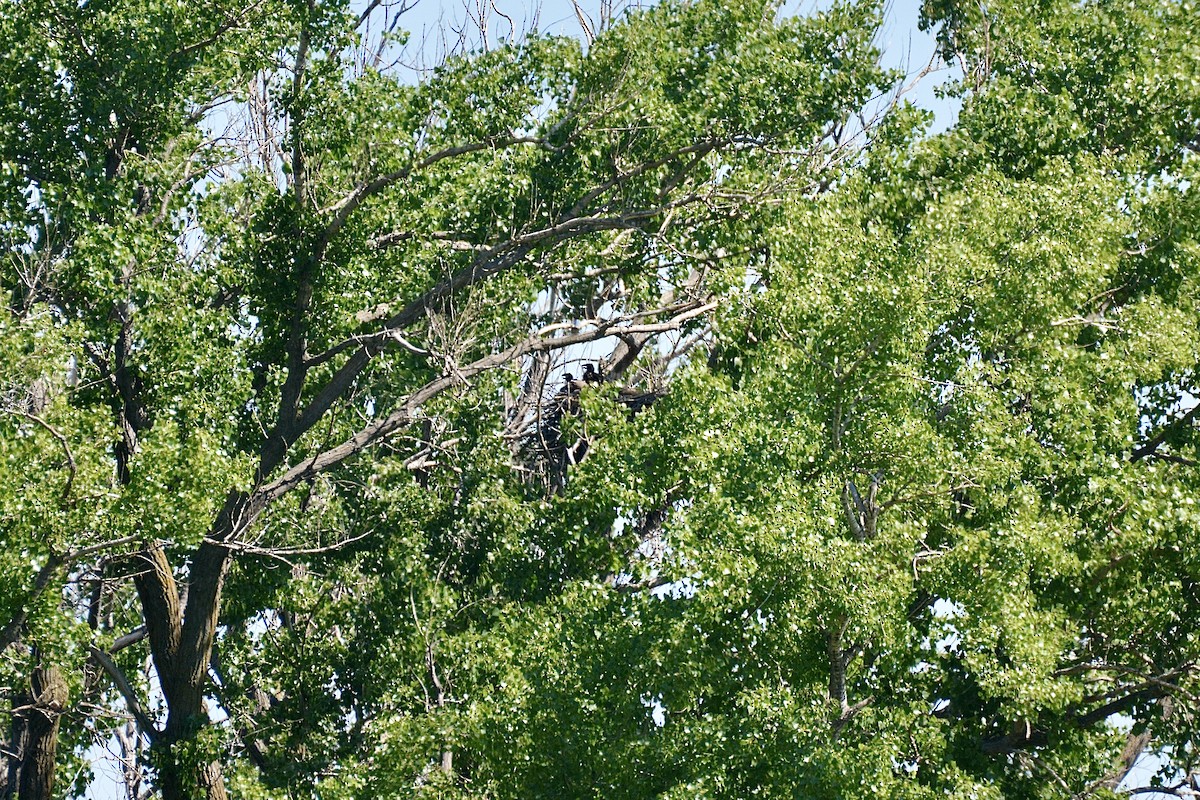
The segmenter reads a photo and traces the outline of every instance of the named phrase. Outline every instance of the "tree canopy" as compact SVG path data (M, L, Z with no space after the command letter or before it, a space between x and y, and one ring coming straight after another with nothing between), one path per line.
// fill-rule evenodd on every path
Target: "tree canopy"
M128 798L243 798L1113 798L1139 757L1157 755L1159 791L1185 797L1200 779L1196 710L1200 691L1200 166L1200 16L1191 0L925 1L921 21L959 77L943 89L963 105L947 130L903 97L904 76L880 67L881 2L840 2L803 16L765 0L674 0L581 18L583 37L489 30L480 10L476 33L414 72L406 3L329 0L0 0L0 681L11 724L0 737L0 795L32 799L81 795L93 779L97 746L117 750Z

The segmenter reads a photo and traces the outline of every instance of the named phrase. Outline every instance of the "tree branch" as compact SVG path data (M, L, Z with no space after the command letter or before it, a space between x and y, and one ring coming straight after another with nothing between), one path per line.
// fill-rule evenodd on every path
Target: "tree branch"
M1136 763L1138 759L1152 740L1152 733L1148 730L1138 734L1130 734L1112 770L1100 779L1092 782L1084 789L1073 796L1072 800L1084 800L1102 789L1115 790L1125 779ZM1137 793L1134 789L1131 794Z
M505 365L527 354L555 350L599 340L613 335L661 332L676 329L689 319L705 314L717 307L717 301L690 301L679 305L658 310L663 314L672 314L671 318L661 323L629 324L622 318L598 325L591 330L545 339L546 329L505 350L482 358L428 383L413 393L386 417L373 422L339 445L324 451L294 466L275 480L259 488L254 496L265 505L281 497L298 484L340 464L386 436L420 419L420 408L432 398L478 374Z
M143 562L143 567L135 576L134 581L142 606L144 620L155 663L159 671L164 692L170 705L174 692L174 687L170 677L174 672L181 636L181 615L178 588L162 545L154 544L138 554L137 558Z
M476 142L448 147L431 154L409 166L358 184L350 193L333 205L321 210L322 215L333 214L321 235L322 241L329 241L341 230L358 207L373 195L409 177L413 174L450 158L491 149L496 150L522 144L545 144L545 140L540 137L508 135L489 138Z
M1153 437L1140 447L1134 450L1129 458L1132 463L1152 455L1157 455L1157 450L1174 430L1187 426L1200 414L1200 403L1196 403L1187 413L1166 425Z
M164 60L169 60L175 57L186 57L195 51L204 49L215 43L225 34L236 28L253 12L264 4L265 0L256 0L235 14L230 14L218 25L216 30L213 34L206 38L183 47L173 53Z
M52 577L60 567L78 562L80 559L109 548L118 547L136 540L136 536L128 536L92 545L61 555L52 554L35 579L33 588L19 610L13 616L0 632L0 655L19 638L21 629L28 617L28 607L46 591Z
M1151 688L1147 687L1136 690L1108 702L1086 713L1077 715L1074 723L1080 727L1089 727L1105 720L1111 715L1125 710L1135 703L1141 701L1151 701L1162 698L1167 694L1165 689L1158 687Z
M411 326L427 312L457 292L482 282L518 264L537 246L550 241L556 244L578 236L600 231L637 228L646 221L660 215L677 204L695 201L695 197L687 197L668 205L611 216L573 217L550 227L520 235L481 254L474 262L428 290L386 321L377 332L367 336L344 340L329 350L310 358L308 363L321 363L357 346L358 348L334 374L300 414L291 441L312 427L346 391L374 356L381 352L399 331Z
M157 739L161 732L150 717L145 713L141 706L136 693L122 671L107 653L94 646L90 646L89 651L92 660L102 668L109 676L124 699L127 707L137 722L142 731L152 742Z
M201 543L191 561L186 604L179 629L179 645L173 675L175 701L171 703L167 726L168 734L185 728L192 723L188 716L203 708L203 692L220 610L220 598L231 560L231 551L227 544L234 542L253 522L265 507L265 503L231 490L207 538ZM164 694L167 688L164 680Z
M301 217L306 210L308 189L307 168L303 152L304 104L302 99L310 39L309 27L314 9L314 0L308 0L305 7L308 15L301 27L293 78L290 114L292 147L291 160L292 190L295 208L291 234L296 248L292 265L295 283L295 298L288 329L286 352L286 375L280 393L276 422L261 450L258 474L260 479L271 472L286 456L287 449L297 436L293 431L308 369L305 359L309 318L314 292L314 276L324 255L324 242L312 249L306 248Z
M4 653L8 647L16 642L28 617L28 606L44 593L52 577L64 561L59 557L52 555L47 563L39 572L35 580L33 588L21 607L13 616L0 633L0 654Z
M1044 732L1036 729L1029 720L1018 720L1013 722L1010 732L1003 736L987 739L982 742L980 747L983 753L990 755L1007 755L1030 747L1047 744L1048 739Z
M68 476L61 494L61 500L65 503L69 497L72 486L76 475L77 467L71 448L65 436L41 417L36 414L17 409L5 408L3 412L22 417L39 425L49 432L58 442L64 452L67 462Z
M582 196L559 223L522 234L480 252L474 262L413 300L372 334L348 339L304 361L304 367L322 363L350 350L355 351L296 417L295 424L280 436L272 448L272 459L263 465L273 468L289 446L314 425L348 389L373 357L384 349L397 332L412 325L428 311L457 292L486 280L518 264L539 245L554 244L582 235L607 230L633 229L668 211L704 199L698 195L689 194L658 206L609 215L581 215L591 202L612 187L685 156L692 156L684 170L690 170L722 142L706 140L676 150L661 159L643 164L604 183ZM359 185L350 195L322 212L335 214L320 236L318 258L332 237L337 234L357 207L371 195L438 161L477 151L523 143L544 144L541 138L509 136L445 149L429 156L416 164ZM414 237L410 232L397 232L376 238L377 247ZM663 196L680 182L676 175ZM260 481L270 470L260 471Z

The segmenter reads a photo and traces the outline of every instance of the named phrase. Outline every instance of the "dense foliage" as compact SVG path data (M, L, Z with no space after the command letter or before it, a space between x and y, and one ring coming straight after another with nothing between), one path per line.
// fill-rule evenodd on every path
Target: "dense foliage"
M765 1L678 0L585 22L586 37L482 35L416 78L404 66L403 6L313 0L0 0L0 627L0 681L13 723L4 735L0 794L30 798L83 793L100 744L119 752L128 797L752 798L1112 798L1139 757L1156 755L1163 792L1185 796L1196 777L1200 642L1200 194L1200 15L1189 0L926 1L923 20L961 76L956 124L933 134L928 113L889 98L899 77L878 67L879 3L844 3L798 18Z

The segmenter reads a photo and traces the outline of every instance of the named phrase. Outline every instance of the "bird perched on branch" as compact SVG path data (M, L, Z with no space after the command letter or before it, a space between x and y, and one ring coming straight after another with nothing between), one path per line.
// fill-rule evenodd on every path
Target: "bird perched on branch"
M596 369L595 365L591 363L587 363L584 367L583 381L586 383L591 384L599 383L603 381L603 377Z
M574 414L578 409L578 398L584 382L575 378L572 373L566 372L563 376L563 384L555 396L554 403L558 412L567 411Z

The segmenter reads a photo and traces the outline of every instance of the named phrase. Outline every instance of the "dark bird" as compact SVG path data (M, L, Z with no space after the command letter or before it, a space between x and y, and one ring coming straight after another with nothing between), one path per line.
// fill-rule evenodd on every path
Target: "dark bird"
M563 376L564 382L559 394L577 396L583 385L583 381L575 378L572 373L566 372Z
M585 383L600 383L603 379L602 375L598 372L592 363L587 363L584 367L584 372L583 379Z
M573 413L578 409L578 402L582 381L575 379L572 373L566 372L563 376L563 384L553 400L559 414L566 411Z

